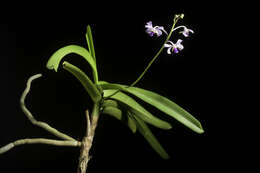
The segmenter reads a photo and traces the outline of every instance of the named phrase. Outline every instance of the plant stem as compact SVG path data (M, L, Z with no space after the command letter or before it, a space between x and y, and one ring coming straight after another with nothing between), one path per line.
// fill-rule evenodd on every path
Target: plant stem
M87 109L86 114L87 125L86 132L86 136L83 138L81 148L79 160L79 163L77 173L84 173L86 172L88 163L91 158L89 155L89 152L92 146L93 139L95 134L95 130L97 126L98 122L99 115L99 111L100 107L99 104L94 104L91 116L91 120Z

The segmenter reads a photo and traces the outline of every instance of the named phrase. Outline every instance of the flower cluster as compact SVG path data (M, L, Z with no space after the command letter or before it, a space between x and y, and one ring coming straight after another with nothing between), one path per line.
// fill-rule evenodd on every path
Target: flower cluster
M146 30L146 34L147 32L151 37L155 35L158 37L162 35L163 33L163 32L167 35L169 34L165 31L163 26L153 26L152 21L149 21L145 26ZM174 43L171 41L167 41L164 45L165 48L168 48L167 51L168 54L177 53L183 49L184 49L184 46L182 44L183 40L179 39L178 39L176 43ZM180 33L185 37L187 37L191 34L189 33L194 33L194 31L190 29L189 29L185 26L178 26L172 30L172 32L178 29L182 29L183 30L178 33Z

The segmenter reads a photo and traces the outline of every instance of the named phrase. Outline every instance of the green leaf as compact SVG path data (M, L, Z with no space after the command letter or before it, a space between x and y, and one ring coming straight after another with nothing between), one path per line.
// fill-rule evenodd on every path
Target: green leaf
M117 101L109 99L108 100L104 100L102 104L102 107L112 106L113 107L118 107L118 105Z
M101 82L100 84L103 89L114 89L121 90L125 92L127 92L133 95L150 104L158 109L174 118L189 128L198 133L203 133L204 131L199 121L195 118L189 113L175 103L165 97L162 96L156 93L150 91L135 87L128 87L124 85L115 84L111 84L106 82Z
M136 127L135 123L132 118L131 118L129 114L125 114L124 116L123 110L122 112L119 108L111 106L105 106L102 111L102 113L107 114L121 121L128 126L133 133L137 132L136 131Z
M129 96L121 92L118 92L118 93L111 97L111 98L116 100L124 104L129 107L134 111L138 112L138 116L142 119L148 123L149 123L159 128L166 129L170 129L171 127L171 126L168 122L161 120L158 118L154 116L146 110L139 104L133 99ZM115 90L104 90L104 97L108 96L115 92Z
M102 113L107 114L114 117L115 118L119 120L122 120L122 111L119 109L115 107L111 106L107 106L103 108Z
M129 111L127 111L128 117L128 125L130 129L131 129L133 133L136 133L137 127L136 123L131 112Z
M93 59L89 53L86 49L80 46L74 45L68 45L70 46L66 46L62 48L61 48L54 53L50 58L47 63L47 68L52 70L53 68L57 73L58 67L59 65L61 60L67 55L71 53L74 53L79 55L83 57L90 65L93 71L95 81L98 81L98 75L95 61Z
M90 54L93 58L96 63L96 61L95 53L93 39L91 29L91 28L88 24L87 29L86 38Z
M92 34L90 26L88 24L87 28L86 37L87 43L89 50L89 52L93 59L96 64L96 59L94 46ZM98 81L98 77L97 79L94 73L94 70L93 73L95 83L99 82Z
M166 151L164 149L156 138L150 130L148 126L147 126L145 122L142 121L142 119L140 119L137 115L135 116L134 117L136 121L138 131L141 133L148 142L153 149L164 159L168 159L170 158Z
M63 67L63 68L73 74L81 83L88 93L92 99L94 103L96 103L101 100L102 96L101 96L100 92L95 84L93 84L93 83L86 74L77 67L65 61L64 60Z

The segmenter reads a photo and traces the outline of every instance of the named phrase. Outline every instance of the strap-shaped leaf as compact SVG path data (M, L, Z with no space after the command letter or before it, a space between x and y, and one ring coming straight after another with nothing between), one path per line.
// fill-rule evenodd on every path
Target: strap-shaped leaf
M103 108L102 113L107 114L121 121L123 121L124 124L127 124L131 131L134 133L136 132L136 125L132 118L132 117L129 116L129 114L123 115L123 113L119 108L111 106L107 106ZM123 117L126 116L128 117ZM128 122L125 122L126 121Z
M117 101L109 99L108 100L104 100L101 106L104 107L110 106L114 107L118 107L118 105Z
M128 126L134 134L136 131L136 126L135 121L134 121L130 112L130 111L126 110L128 109L124 107L120 107L117 101L109 99L108 100L104 100L101 106L103 108L103 112L105 113L113 116L119 120L126 121ZM122 116L123 116L127 117L127 121L125 117L124 119ZM119 110L122 109L123 111Z
M88 25L87 27L86 38L89 50L90 55L92 56L95 62L96 62L96 59L94 46L92 34L91 27Z
M189 128L198 133L203 133L204 131L199 121L195 118L189 113L175 103L165 97L162 96L156 93L150 91L135 87L128 87L124 85L115 84L111 84L106 82L101 82L100 84L103 89L115 89L124 91L129 93L133 95L150 104L158 109L174 118Z
M119 120L122 120L122 111L119 109L115 107L111 106L107 106L103 108L102 113L107 114L114 117L115 118Z
M170 129L171 127L171 125L167 122L160 119L154 116L145 109L142 106L129 96L121 92L118 92L118 93L111 97L111 98L116 100L122 103L131 108L135 111L138 112L138 116L140 116L140 118L146 122L151 124L159 128L166 129ZM117 90L104 90L104 97L108 96L115 92Z
M128 125L130 129L131 129L133 133L135 133L137 129L136 123L133 117L131 112L129 111L127 111L127 116L128 114L127 118L128 116Z
M99 90L98 90L96 85L94 84L93 83L86 74L77 67L65 61L64 60L63 67L63 68L73 74L81 83L88 93L92 99L94 103L96 103L101 100L102 97Z
M74 53L79 55L83 57L90 65L93 71L94 77L96 79L98 79L98 75L95 61L94 60L86 49L80 46L74 45L70 45L59 49L51 56L46 65L48 69L54 69L57 73L58 67L59 65L61 60L67 55L71 53Z
M153 149L164 159L168 159L170 158L166 151L164 149L156 138L151 131L144 121L137 116L134 116L134 117L136 121L138 131L141 133L148 142Z
M95 63L96 63L96 59L94 46L92 34L90 26L89 25L87 26L86 39L89 50L89 52ZM99 82L98 81L98 77L97 79L98 76L95 76L94 72L93 70L93 74L95 83Z

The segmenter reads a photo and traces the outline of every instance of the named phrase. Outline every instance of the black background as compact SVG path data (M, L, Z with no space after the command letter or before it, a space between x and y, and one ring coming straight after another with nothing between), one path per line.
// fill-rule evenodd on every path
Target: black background
M154 91L171 99L194 115L202 123L205 133L200 135L195 133L146 104L145 106L159 117L166 119L174 126L171 130L165 131L150 127L172 158L166 161L161 159L149 146L140 134L132 134L123 124L112 118L104 115L100 119L91 153L93 157L89 164L88 172L139 172L143 171L152 172L164 171L177 172L209 172L244 167L238 164L244 150L236 145L238 132L242 135L243 131L226 122L235 117L233 111L236 92L234 88L237 78L241 77L236 64L240 59L231 53L233 48L230 42L234 36L235 32L231 27L234 21L243 16L235 10L227 10L228 6L223 6L218 3L205 3L197 4L160 2L143 4L137 3L104 3L94 4L87 2L81 3L24 3L8 4L4 12L1 24L1 114L0 127L0 147L17 139L42 137L56 139L40 128L32 126L19 108L19 98L24 89L27 78L36 73L42 73L43 77L34 82L31 92L26 101L29 108L38 120L44 121L64 132L80 140L84 134L85 121L84 116L84 111L91 108L91 102L89 97L76 79L62 69L57 73L47 70L45 66L48 59L56 50L69 44L77 44L86 48L85 33L88 23L92 27L100 79L116 83L129 84L135 80L158 50L166 37L150 38L144 31L145 23L152 20L155 25L163 25L166 30L170 29L174 14L185 13L185 18L177 25L185 25L194 30L195 34L188 38L176 34L173 39L183 38L185 49L178 54L167 55L165 50L151 67L141 82L137 86ZM23 145L15 148L0 156L0 172L76 172L78 161L79 149L71 148L40 145ZM65 59L84 69L90 75L90 69L83 59L74 55L70 55Z

